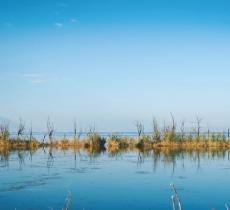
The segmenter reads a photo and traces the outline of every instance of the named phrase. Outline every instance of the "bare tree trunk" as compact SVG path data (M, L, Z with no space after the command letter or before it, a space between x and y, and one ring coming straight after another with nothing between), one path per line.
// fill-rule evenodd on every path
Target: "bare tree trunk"
M139 122L136 122L136 126L138 135L138 138L140 138L142 134L143 136L144 132L144 127L141 122L137 121Z
M201 125L202 119L197 116L196 118L197 128L197 139L199 140L200 139L200 135Z
M19 124L17 133L17 137L19 140L20 136L23 136L25 128L25 124L20 117Z
M49 139L49 140L52 145L53 141L54 127L53 122L52 124L50 120L48 117L47 126L47 132Z
M181 130L181 140L183 141L184 140L185 130L185 121L184 119L181 123L180 132Z

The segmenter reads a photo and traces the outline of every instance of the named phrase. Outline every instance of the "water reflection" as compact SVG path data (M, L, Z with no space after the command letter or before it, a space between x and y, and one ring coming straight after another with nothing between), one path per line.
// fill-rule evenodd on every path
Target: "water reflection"
M54 158L52 148L49 148L47 162L47 168L49 169L53 166L54 162Z
M144 164L145 160L151 160L152 164L153 171L156 171L159 166L170 167L172 168L172 173L174 173L178 160L183 168L187 167L185 166L185 160L196 163L196 170L200 170L202 166L201 160L217 160L215 159L224 160L230 160L230 150L187 150L189 151L181 150L160 149L156 150L119 150L115 152L107 152L104 150L93 150L90 148L86 148L82 150L76 149L65 149L61 150L52 148L44 148L37 151L33 150L18 150L10 151L6 150L0 151L0 168L9 167L11 158L12 156L18 160L18 164L19 170L22 170L24 165L28 163L28 162L33 163L33 157L39 154L39 159L40 157L43 162L46 158L46 167L49 169L53 167L55 162L55 154L60 157L60 152L62 152L63 156L73 156L69 161L74 163L72 168L77 169L77 163L83 161L87 161L92 164L97 162L97 159L104 155L111 159L116 160L120 160L126 155L131 153L136 156L136 160L137 166Z
M198 209L209 209L218 203L221 205L229 200L227 197L230 192L230 187L227 180L229 176L230 170L229 157L230 155L228 150L173 150L165 149L147 150L133 149L112 151L98 150L93 150L89 148L85 148L80 150L74 149L40 148L39 150L14 150L8 151L4 150L0 151L0 170L1 174L0 193L0 197L5 209L17 209L21 210L28 209L47 209L48 205L53 207L53 209L61 209L64 204L57 201L63 201L69 189L71 190L73 198L73 209L108 209L112 210L119 209L133 210L142 209L170 209L170 192L168 188L170 183L175 181L185 204L187 203L192 207L184 208L189 210ZM221 197L215 200L211 207L207 206L210 203L208 197L213 195L210 191L210 182ZM20 207L22 199L25 203ZM197 202L197 207L192 204Z

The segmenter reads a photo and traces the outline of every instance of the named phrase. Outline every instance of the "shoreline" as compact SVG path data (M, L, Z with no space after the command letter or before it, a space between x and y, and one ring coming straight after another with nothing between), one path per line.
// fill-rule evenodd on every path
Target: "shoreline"
M14 149L12 150L23 149L32 149L32 150L41 148L45 148L50 147L50 148L71 149L71 148L78 149L86 149L99 150L116 151L129 149L130 150L134 149L147 150L163 149L176 150L204 150L213 149L226 150L230 149L230 141L224 139L222 140L201 139L197 140L189 140L187 139L179 141L168 141L164 140L158 141L151 140L147 141L143 141L142 139L136 138L120 137L116 139L98 137L98 139L68 139L56 140L54 139L50 142L42 142L35 139L31 140L23 139L16 139L2 140L0 137L0 150L6 149L9 150Z

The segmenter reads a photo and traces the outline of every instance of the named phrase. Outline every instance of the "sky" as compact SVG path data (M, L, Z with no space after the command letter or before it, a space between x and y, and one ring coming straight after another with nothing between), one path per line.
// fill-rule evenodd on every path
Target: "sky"
M230 100L228 96L230 85L230 0L88 0L0 0L0 117L1 121L10 121L12 128L16 126L21 117L28 125L32 124L35 130L46 130L46 122L49 117L58 131L73 130L73 122L75 118L79 126L86 129L93 125L100 131L130 131L135 130L135 121L144 122L146 130L150 130L153 116L159 120L159 124L170 123L170 113L172 113L179 124L182 120L186 121L186 127L193 127L197 115L203 119L202 129L210 128L222 130L230 127Z

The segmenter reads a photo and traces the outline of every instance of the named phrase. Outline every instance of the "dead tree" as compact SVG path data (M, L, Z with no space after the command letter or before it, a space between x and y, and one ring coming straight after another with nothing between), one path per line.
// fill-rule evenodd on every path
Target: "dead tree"
M29 140L32 141L33 137L33 132L32 123L29 130Z
M185 132L185 120L182 120L180 128L181 136L181 140L183 141L184 140Z
M144 127L142 123L138 121L136 123L137 133L139 138L142 137L140 136L144 134Z
M175 132L176 130L176 124L175 119L172 113L170 113L172 122L172 132Z
M196 118L197 130L197 138L199 139L200 138L200 134L201 126L202 119L197 116Z
M44 144L47 134L46 132L43 136L43 142Z
M82 134L82 130L80 127L78 131L76 119L74 122L74 140L79 140Z
M153 118L153 140L160 141L161 136L158 125L156 118Z
M77 127L76 118L74 121L74 140L76 140L77 132Z
M50 119L48 119L47 124L47 134L49 138L50 143L52 144L53 142L54 126L53 123L51 123Z
M21 137L19 136L23 136L25 128L25 124L20 118L19 123L17 134L18 139Z

